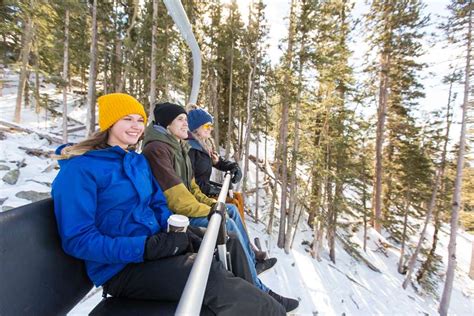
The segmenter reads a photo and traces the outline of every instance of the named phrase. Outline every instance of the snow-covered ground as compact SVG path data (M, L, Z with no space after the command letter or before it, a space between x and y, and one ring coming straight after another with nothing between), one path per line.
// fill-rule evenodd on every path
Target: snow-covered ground
M411 286L404 290L401 285L405 277L396 271L400 252L394 247L387 248L385 255L378 251L379 240L386 240L373 230L369 230L367 252L363 255L382 272L375 272L345 252L342 245L337 241L336 256L337 261L335 265L329 260L327 248L324 249L321 263L312 258L308 252L308 246L302 245L302 241L313 241L312 232L302 219L296 236L293 248L288 255L276 246L277 226L271 236L265 234L266 221L265 210L269 206L268 197L264 196L266 190L260 189L261 199L259 212L265 223L256 223L248 216L247 223L251 237L259 237L264 248L268 249L271 256L278 258L278 262L274 268L261 275L261 279L277 293L298 298L300 302L299 308L291 315L437 315L438 301L430 296L418 294ZM2 211L31 202L18 192L33 191L45 197L50 189L50 185L58 171L52 158L29 156L20 147L40 149L44 151L53 151L58 144L52 144L36 135L13 131L7 131L0 123L0 132L5 138L0 140L0 180L11 170L19 169L19 176L16 184L10 184L0 181L0 207ZM457 241L457 255L458 263L449 314L458 315L474 315L474 281L468 277L472 246L474 239L472 235L459 231ZM58 133L61 122L60 118L54 119L43 111L38 114L31 109L22 109L22 126L60 137ZM6 79L12 79L6 86L0 99L0 120L12 122L16 90L14 73L7 73ZM87 315L101 299L101 291L96 289L71 311L70 315ZM441 255L446 264L449 226L444 226L441 230L437 253ZM255 187L255 166L250 164L249 188ZM363 241L362 234L358 231L350 240L362 247ZM54 94L57 101L62 99L52 86L42 91ZM76 119L81 120L84 113L80 108L71 114ZM249 197L249 210L254 208L254 198ZM71 110L74 101L81 97L71 95ZM82 137L83 130L73 138L73 142ZM273 150L274 144L269 141L269 151ZM255 155L255 143L250 151ZM264 176L260 171L260 184ZM441 294L442 282L437 290ZM416 235L410 242L416 242ZM263 140L259 148L264 148ZM274 156L269 152L268 157Z

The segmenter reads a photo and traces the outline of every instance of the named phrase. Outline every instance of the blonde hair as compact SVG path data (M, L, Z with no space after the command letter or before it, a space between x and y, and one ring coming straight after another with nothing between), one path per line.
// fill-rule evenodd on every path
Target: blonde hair
M210 155L211 153L216 151L216 147L212 137L205 139L199 136L196 132L197 131L191 131L191 135L192 134L194 139L202 146L204 150L206 150L209 154Z
M60 155L53 155L52 157L59 160L65 159L69 159L73 157L82 155L87 152L93 150L97 150L104 149L110 147L108 144L109 132L110 129L103 131L99 131L95 133L88 138L82 141L77 144L63 148ZM136 150L136 144L128 146L127 150ZM140 139L144 136L142 135Z

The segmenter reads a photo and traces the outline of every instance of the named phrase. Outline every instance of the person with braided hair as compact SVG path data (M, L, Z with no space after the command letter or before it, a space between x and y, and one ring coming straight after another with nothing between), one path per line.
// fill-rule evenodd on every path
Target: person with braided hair
M211 181L212 167L222 171L227 171L231 173L232 177L231 181L234 185L242 179L242 173L238 163L227 160L217 154L211 135L213 128L213 117L205 110L191 104L188 113L188 124L191 135L188 138L188 143L190 147L188 154L191 160L194 174L197 183L203 193L210 197L218 195L220 190L221 184ZM275 258L267 258L266 252L258 250L251 244L253 252L255 253L257 275L273 267L278 260ZM244 219L244 210L243 199L239 197L240 193L234 192L232 197L228 197L228 202L237 206L242 220Z

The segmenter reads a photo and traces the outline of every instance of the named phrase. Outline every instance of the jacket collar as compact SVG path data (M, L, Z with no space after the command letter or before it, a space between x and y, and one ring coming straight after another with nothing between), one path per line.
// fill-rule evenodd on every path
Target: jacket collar
M144 147L148 143L154 141L160 141L169 145L175 150L183 150L188 153L189 149L189 146L186 141L180 141L170 134L168 130L162 126L154 124L150 124L145 131L145 136L143 144Z
M202 152L208 155L210 154L202 147L202 146L199 142L199 141L193 138L192 139L188 139L188 143L192 149L194 149Z

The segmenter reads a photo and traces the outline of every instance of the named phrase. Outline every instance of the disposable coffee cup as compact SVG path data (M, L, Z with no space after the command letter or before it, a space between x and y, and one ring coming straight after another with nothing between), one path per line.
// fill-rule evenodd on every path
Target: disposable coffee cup
M186 232L187 227L189 224L189 220L187 216L176 214L174 214L169 217L167 221L168 223L168 232Z

